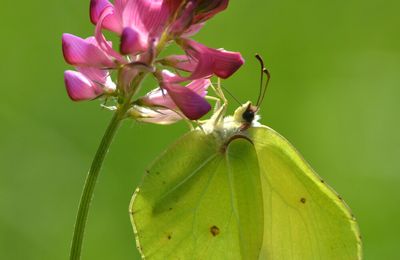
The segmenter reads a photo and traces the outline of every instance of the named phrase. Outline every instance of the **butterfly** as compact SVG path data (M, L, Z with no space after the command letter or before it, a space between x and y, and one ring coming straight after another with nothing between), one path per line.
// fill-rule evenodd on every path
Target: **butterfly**
M257 56L261 65L261 86L263 81L263 75L267 74L267 83L255 106L250 101L242 105L230 116L225 116L226 106L222 105L200 128L191 131L183 136L162 153L147 170L142 182L135 192L130 205L131 219L139 251L144 259L310 259L362 259L361 239L358 226L354 217L342 198L321 179L299 153L287 140L274 130L258 122L259 118L257 114L270 77L261 58Z

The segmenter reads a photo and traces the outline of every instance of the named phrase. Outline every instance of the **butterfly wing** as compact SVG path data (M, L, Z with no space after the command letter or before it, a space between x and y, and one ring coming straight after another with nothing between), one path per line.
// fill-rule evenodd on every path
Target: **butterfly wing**
M257 153L260 166L264 205L264 239L260 259L318 259L327 260L332 259L350 260L361 259L361 242L357 224L349 209L340 197L329 187L320 178L305 161L292 145L288 141L273 130L265 126L248 129L249 137L253 140Z
M257 259L262 245L263 233L263 209L261 183L256 152L252 143L243 138L235 139L228 145L220 145L212 135L206 135L200 131L192 131L179 140L162 154L153 164L147 172L142 183L135 193L130 208L132 221L139 249L143 257L147 259Z

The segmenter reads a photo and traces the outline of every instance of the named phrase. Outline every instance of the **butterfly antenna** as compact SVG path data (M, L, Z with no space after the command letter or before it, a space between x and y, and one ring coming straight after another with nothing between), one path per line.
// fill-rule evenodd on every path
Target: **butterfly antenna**
M262 58L259 54L255 54L255 58L259 61L261 69L260 72L261 72L260 75L260 82L259 93L258 98L256 103L258 107L260 99L262 95L263 82L264 76L264 71L263 73L264 67L264 62Z
M258 107L263 102L267 89L271 76L269 71L265 68L263 59L262 58L259 54L256 54L255 56L258 61L260 62L261 70L261 74L260 87L259 94L256 105ZM265 74L267 79L266 80L265 85L263 85L264 74Z
M269 70L268 71L265 67L263 70L263 72L266 76L267 79L265 83L262 96L260 100L260 103L257 104L258 107L263 101L266 94L269 83L271 76Z
M239 105L240 105L244 104L238 100L228 89L222 86L220 87L229 94Z

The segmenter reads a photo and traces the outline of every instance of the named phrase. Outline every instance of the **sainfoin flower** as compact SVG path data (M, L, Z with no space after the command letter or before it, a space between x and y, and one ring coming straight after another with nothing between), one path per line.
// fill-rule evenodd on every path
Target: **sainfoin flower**
M184 87L180 86L181 85L166 83L162 88L160 87L150 92L142 98L136 101L136 105L130 111L131 114L135 116L139 121L163 124L170 124L180 120L183 116L178 112L181 111L189 119L196 119L208 112L211 108L210 104L204 99L207 93L207 89L211 83L209 79L198 79L193 81ZM145 112L144 107L151 107L153 108L151 113Z
M64 74L65 83L69 97L74 101L89 100L102 97L115 102L117 107L127 103L133 104L128 114L139 121L164 124L172 123L184 118L191 120L197 120L207 113L212 108L206 100L207 87L211 84L209 78L215 76L222 78L228 78L242 65L244 61L240 53L210 48L189 38L200 30L206 21L228 7L228 0L115 0L113 3L107 0L91 0L90 5L90 20L95 26L94 35L85 39L69 34L64 34L62 38L63 53L66 62L75 67L77 71L67 70ZM147 74L151 74L158 80L159 87L133 102L131 100L138 91L141 79ZM184 51L186 55L173 55L165 57L159 57L163 49L175 41ZM107 30L118 35L119 43L113 44L104 37L103 30ZM164 69L170 67L178 73L173 74Z
M213 49L189 39L183 39L178 42L183 48L188 55L174 55L167 57L161 61L163 64L171 66L177 69L193 73L188 77L182 77L178 76L169 80L175 82L176 82L201 78L208 77L215 75L221 78L226 79L239 69L243 65L244 61L240 53L227 51L220 49Z

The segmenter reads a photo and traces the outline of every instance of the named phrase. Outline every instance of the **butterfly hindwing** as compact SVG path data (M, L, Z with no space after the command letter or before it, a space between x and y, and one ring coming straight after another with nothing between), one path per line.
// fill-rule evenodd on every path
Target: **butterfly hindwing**
M256 152L252 143L243 138L234 139L228 144L221 144L211 135L207 135L200 131L192 131L180 139L163 153L151 166L140 187L136 191L130 207L136 238L143 257L147 259L257 259L262 245L263 233L263 208L261 182Z
M329 187L320 178L305 161L292 145L284 138L268 127L255 127L248 130L249 136L253 141L257 152L260 167L264 206L264 239L260 259L333 259L350 260L361 259L361 243L357 224L350 211L341 198Z

